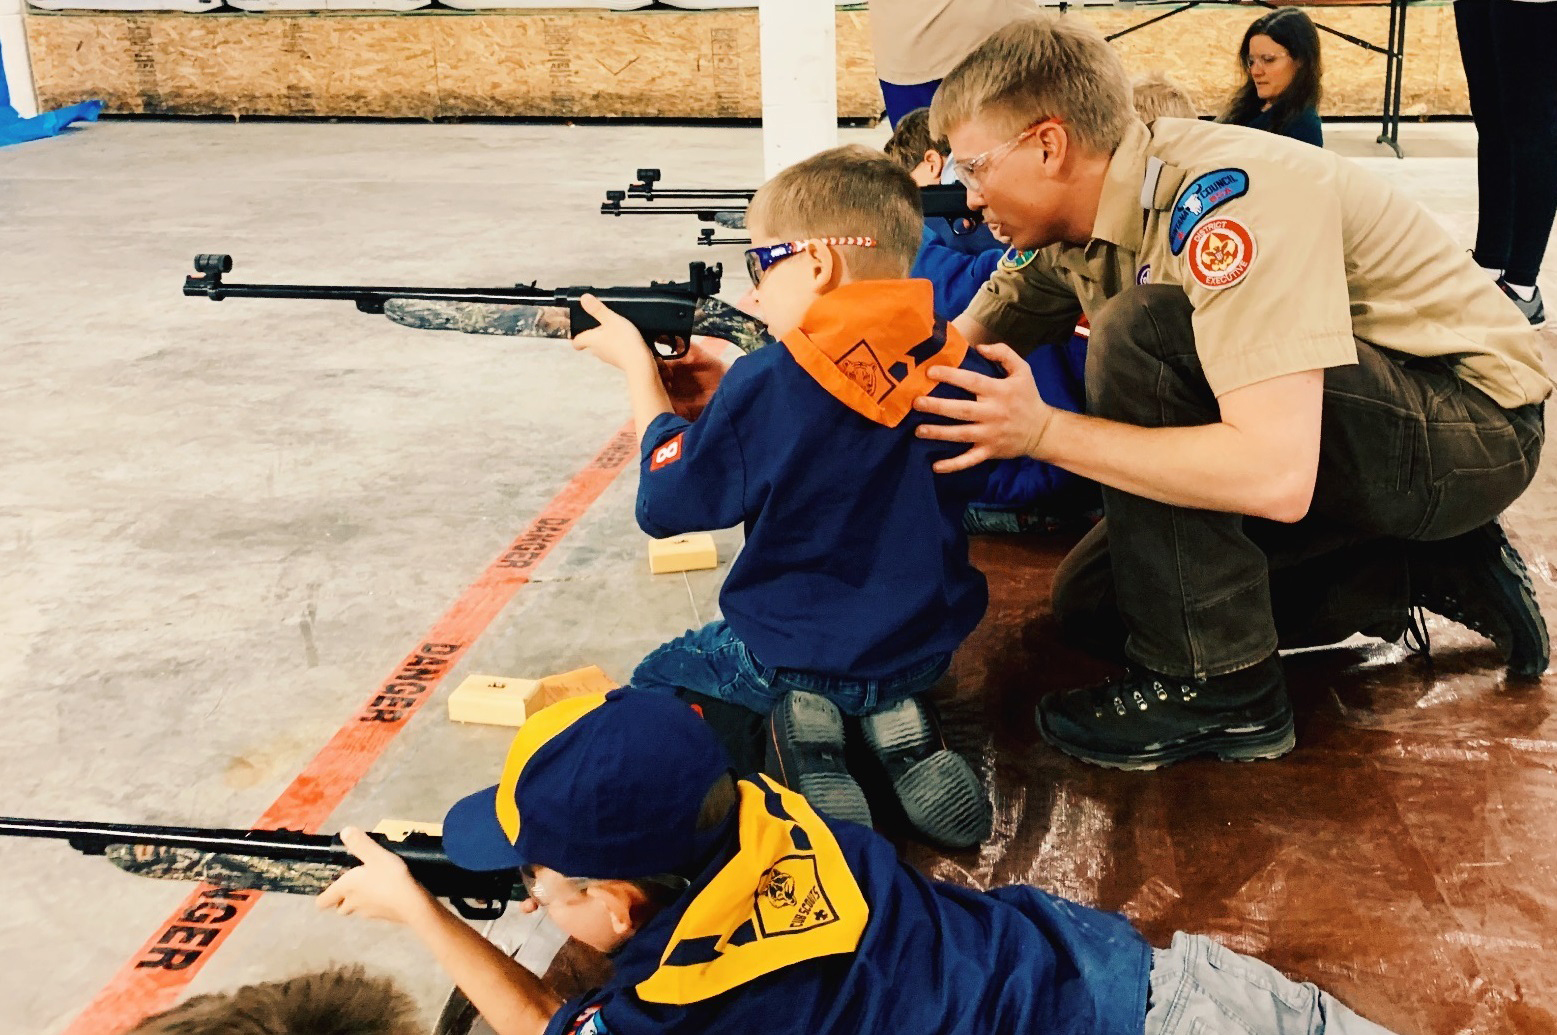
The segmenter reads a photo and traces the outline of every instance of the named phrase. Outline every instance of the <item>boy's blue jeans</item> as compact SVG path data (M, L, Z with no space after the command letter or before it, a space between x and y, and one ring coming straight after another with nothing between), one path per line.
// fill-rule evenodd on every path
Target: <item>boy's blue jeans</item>
M1167 950L1154 950L1150 981L1151 1004L1145 1022L1145 1035L1392 1035L1387 1030L1355 1013L1328 993L1309 983L1294 982L1264 962L1232 951L1207 937L1176 932Z
M761 663L720 619L662 645L646 656L631 676L633 688L669 693L686 690L733 703L765 716L791 691L809 691L829 699L846 715L867 715L890 703L928 691L949 668L951 655L937 655L883 679L861 680L802 670L777 668Z

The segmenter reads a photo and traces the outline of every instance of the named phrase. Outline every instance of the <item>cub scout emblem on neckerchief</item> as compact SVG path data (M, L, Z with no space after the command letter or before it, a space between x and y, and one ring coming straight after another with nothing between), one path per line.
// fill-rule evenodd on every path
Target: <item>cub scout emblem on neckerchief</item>
M1219 290L1232 286L1243 278L1255 258L1256 248L1253 235L1241 221L1228 217L1209 220L1199 226L1189 238L1187 260L1190 273L1197 283L1208 289Z
M1032 262L1037 253L1037 249L1021 250L1011 247L1001 257L998 264L1001 269L1009 271L1018 271Z
M645 1002L684 1006L706 1000L795 963L857 951L869 918L869 906L833 833L801 796L760 775L753 781L739 781L739 848L733 858L699 891L677 923L656 971L634 988Z
M1242 169L1224 168L1202 175L1190 183L1180 195L1171 213L1169 228L1169 242L1171 254L1176 255L1181 253L1192 230L1214 209L1248 193L1250 179Z

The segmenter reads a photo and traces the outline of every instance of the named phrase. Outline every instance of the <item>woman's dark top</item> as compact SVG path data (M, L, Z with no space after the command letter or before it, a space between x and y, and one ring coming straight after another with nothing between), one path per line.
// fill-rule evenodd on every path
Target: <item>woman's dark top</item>
M1272 128L1272 111L1267 109L1256 113L1253 117L1240 123L1252 128L1276 133L1323 148L1322 124L1317 109L1311 106L1299 112L1279 130Z

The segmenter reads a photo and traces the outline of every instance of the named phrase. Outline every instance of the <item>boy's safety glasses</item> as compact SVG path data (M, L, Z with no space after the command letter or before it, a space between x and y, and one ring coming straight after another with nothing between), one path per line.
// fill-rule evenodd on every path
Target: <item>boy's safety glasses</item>
M807 244L838 245L848 245L867 248L876 247L876 242L872 237L852 236L848 237L826 237L784 242L768 246L753 247L745 251L746 266L754 288L759 285L764 274L775 264L804 250Z

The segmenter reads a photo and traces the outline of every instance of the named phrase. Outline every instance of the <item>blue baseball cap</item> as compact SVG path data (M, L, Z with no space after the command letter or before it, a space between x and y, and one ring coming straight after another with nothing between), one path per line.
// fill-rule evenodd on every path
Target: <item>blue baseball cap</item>
M511 744L499 783L462 799L449 810L443 825L443 847L455 865L483 872L538 864L571 877L629 879L679 872L701 863L724 830L697 831L699 813L710 788L732 768L723 746L698 712L674 696L629 688L563 700L528 717Z

